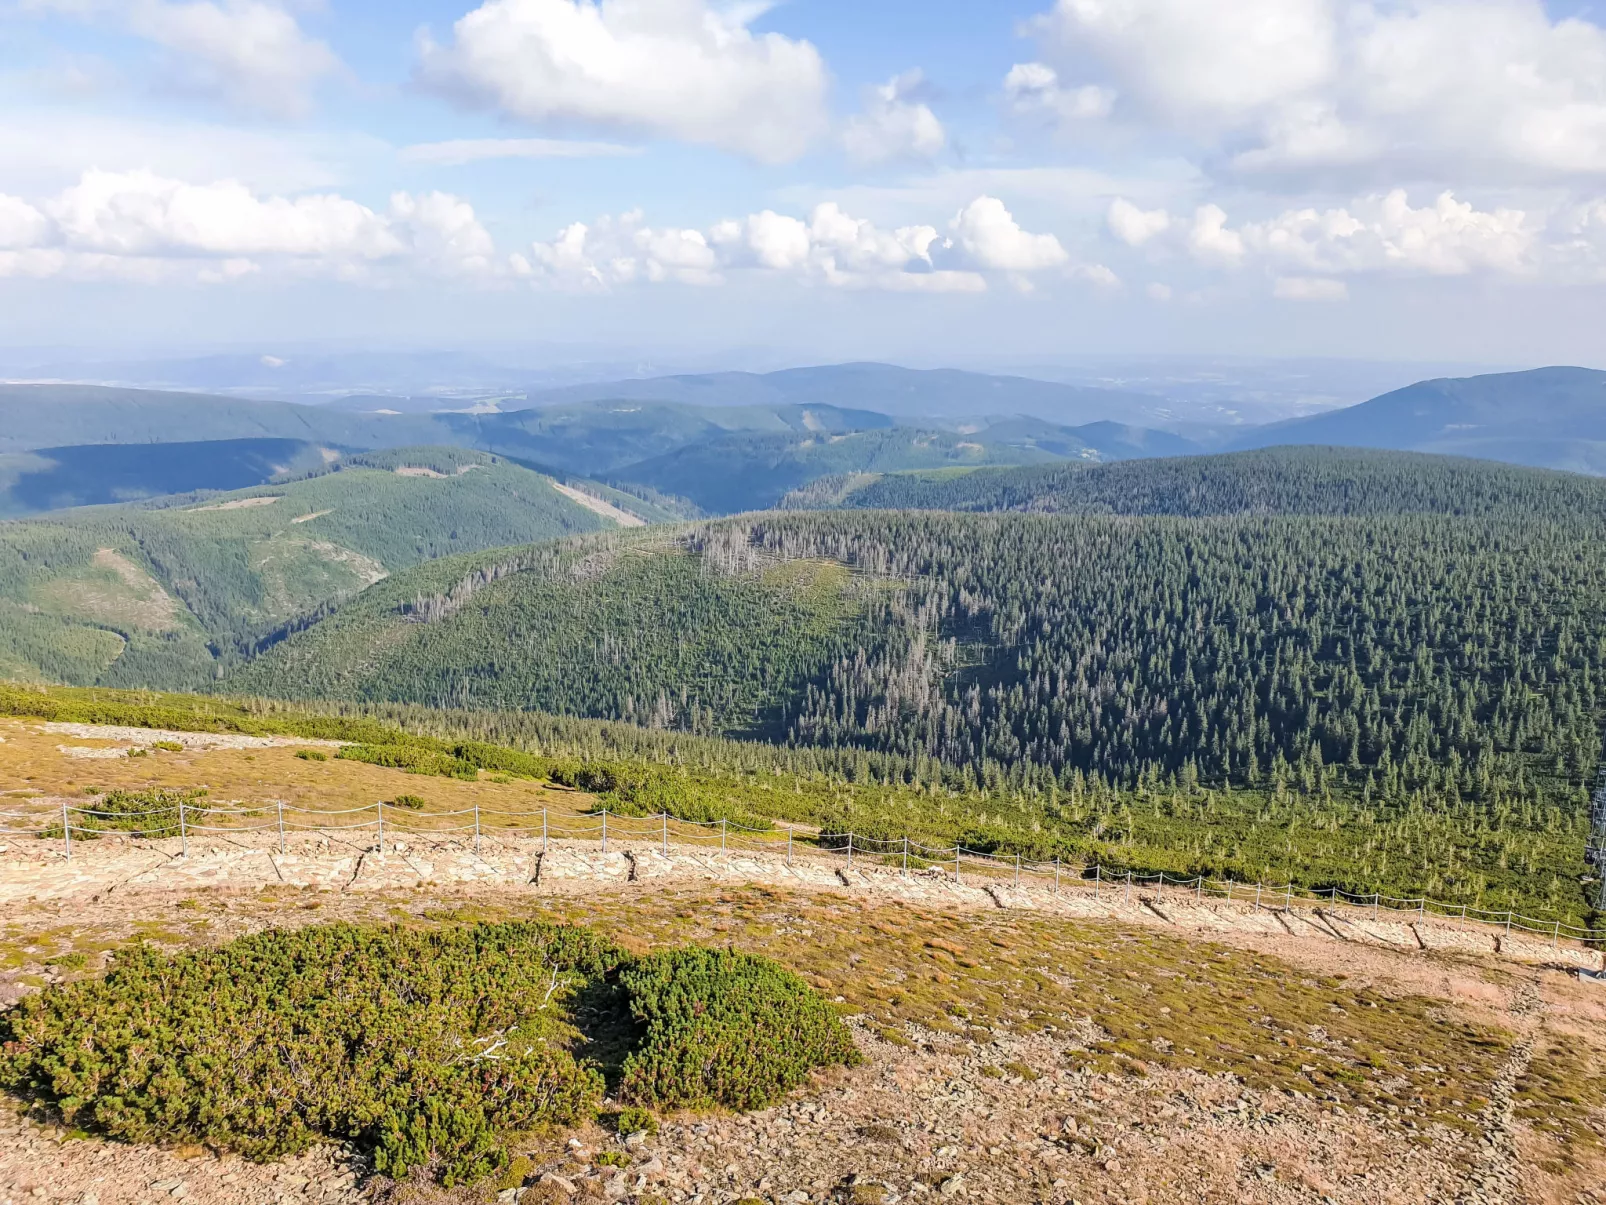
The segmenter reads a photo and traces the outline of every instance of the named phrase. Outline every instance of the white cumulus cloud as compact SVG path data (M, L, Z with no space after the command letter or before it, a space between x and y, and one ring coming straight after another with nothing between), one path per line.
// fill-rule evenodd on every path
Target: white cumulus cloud
M850 158L863 164L876 164L899 159L932 159L945 148L947 140L943 125L928 105L917 98L924 79L920 71L910 71L867 91L864 111L850 119L843 132L843 145Z
M1141 246L1167 232L1171 225L1170 215L1163 209L1146 211L1124 198L1117 197L1112 203L1107 214L1106 221L1109 229L1118 239L1130 246Z
M1538 0L1094 0L1060 0L1033 25L1049 68L1070 64L1090 81L1120 93L1122 115L1160 131L1192 138L1201 157L1226 162L1239 171L1329 177L1340 172L1375 180L1390 173L1451 183L1504 182L1514 172L1538 178L1606 173L1606 30L1591 19L1552 16Z
M951 222L948 237L928 223L888 229L849 214L836 202L819 203L806 219L770 210L720 222L705 231L649 228L639 212L566 227L550 242L537 243L521 260L523 273L565 287L604 287L638 281L676 280L697 284L717 284L734 271L752 271L844 288L913 292L977 292L987 290L989 274L1005 274L1015 287L1028 287L1030 275L1054 268L1103 287L1118 285L1118 277L1105 265L1070 266L1070 257L1054 236L1026 233L999 199L983 196L964 208ZM692 247L693 259L675 259L664 251L682 252Z
M387 272L483 278L500 272L493 242L467 202L444 193L396 193L382 212L332 193L298 197L260 196L235 180L196 185L148 173L89 171L76 184L35 205L14 197L0 197L0 245L15 253L0 263L0 274L109 276L155 280L188 277L219 282L257 273L267 264L293 272L378 279Z
M1013 65L1004 80L1004 93L1013 112L1027 116L1044 116L1071 123L1108 117L1113 110L1116 95L1113 89L1093 84L1069 87L1063 85L1057 72L1046 63L1034 62Z
M1065 265L1070 257L1054 234L1031 234L1022 228L1000 199L982 195L956 214L951 224L955 240L973 262L982 269L1021 273L1028 273Z
M291 11L277 0L22 0L23 11L49 12L114 26L163 48L172 55L177 83L191 89L209 92L241 107L281 116L300 116L310 108L314 87L341 67L338 59L325 43L306 34Z
M766 163L796 159L826 128L826 67L813 44L774 33L755 33L747 26L764 6L713 7L705 0L488 0L456 22L450 46L422 40L420 72L424 81L531 123L572 122L618 127L733 150Z

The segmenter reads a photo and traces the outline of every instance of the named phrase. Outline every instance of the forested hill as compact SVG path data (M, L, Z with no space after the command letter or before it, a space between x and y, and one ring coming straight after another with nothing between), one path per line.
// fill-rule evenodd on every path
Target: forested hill
M130 686L184 687L212 680L220 665L302 616L358 592L396 570L451 553L612 528L604 502L652 518L665 517L656 508L593 483L566 495L549 478L486 454L451 448L411 448L354 457L317 476L220 494L197 494L115 506L92 507L0 524L0 678Z
M915 777L945 766L968 781L1070 791L1088 782L1213 784L1411 808L1519 809L1534 824L1574 825L1595 763L1606 649L1606 539L1598 522L1440 515L1171 517L968 515L881 511L770 515L441 561L397 576L279 645L223 684L231 692L554 712L888 754Z
M1431 514L1572 518L1585 514L1606 519L1606 479L1437 455L1350 448L1286 447L1219 455L1131 461L1100 465L1069 463L962 471L841 475L816 481L787 495L781 505L788 509L896 509L1189 516L1273 514L1344 515Z

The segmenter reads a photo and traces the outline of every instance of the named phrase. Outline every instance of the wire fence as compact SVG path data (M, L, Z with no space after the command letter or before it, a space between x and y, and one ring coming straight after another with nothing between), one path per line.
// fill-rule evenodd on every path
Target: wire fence
M1159 897L1223 900L1291 911L1295 902L1368 911L1375 920L1388 913L1475 921L1543 937L1585 941L1606 940L1606 930L1426 898L1352 893L1335 886L1315 891L1292 884L1272 885L1198 876L1187 878L1107 868L1096 862L1036 861L961 847L932 847L906 838L876 838L850 832L800 836L788 827L753 828L725 820L694 822L662 813L644 817L602 812L577 814L474 808L428 813L385 802L349 809L309 809L274 801L258 806L225 807L180 800L170 807L140 812L113 812L63 803L58 811L0 811L0 834L60 839L70 861L74 842L110 834L157 839L177 838L186 857L191 836L275 833L280 854L286 854L290 834L373 831L381 854L399 836L470 836L476 854L484 836L538 837L545 853L553 840L599 841L605 854L611 841L650 842L668 855L671 844L783 854L790 867L797 846L812 854L844 859L847 869L864 862L925 874L940 873L961 884L967 876L995 885L1090 889L1097 900L1112 892L1127 904L1135 891L1154 889Z

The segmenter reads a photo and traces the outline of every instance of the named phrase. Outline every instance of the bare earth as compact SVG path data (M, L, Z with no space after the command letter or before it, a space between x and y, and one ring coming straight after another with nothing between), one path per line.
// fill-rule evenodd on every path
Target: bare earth
M1336 1104L1315 1094L1253 1089L1235 1075L1157 1067L1142 1075L1119 1075L1066 1063L1066 1051L1089 1040L1083 1025L1030 1033L1003 1021L961 1037L908 1024L899 1034L859 1021L864 1067L822 1075L778 1107L747 1116L671 1119L658 1136L625 1142L596 1128L528 1140L510 1183L453 1191L368 1177L359 1157L334 1147L268 1166L197 1150L159 1150L84 1139L8 1113L0 1123L0 1205L27 1202L523 1201L817 1202L1240 1202L1293 1203L1606 1202L1606 1114L1589 1114L1594 1140L1559 1154L1513 1107L1513 1089L1545 1040L1598 1041L1606 1018L1606 988L1579 981L1567 968L1599 965L1598 954L1435 918L1372 916L1364 910L1232 903L1145 892L976 880L955 885L949 870L915 870L781 855L628 841L611 845L488 838L480 844L410 835L379 853L370 834L292 833L280 855L274 833L207 839L180 857L177 843L110 839L80 844L70 862L55 843L14 839L0 854L0 920L18 946L2 988L11 999L57 977L46 945L67 929L115 944L136 936L180 947L276 925L502 908L502 914L607 922L621 916L674 918L696 940L730 935L750 898L766 926L796 924L821 909L859 916L890 939L917 924L949 923L962 941L1015 942L1022 920L1088 926L1089 934L1162 933L1165 943L1209 943L1273 955L1298 975L1346 974L1349 984L1433 997L1468 1021L1504 1027L1511 1041L1471 1126L1461 1129ZM630 1157L624 1170L594 1162L605 1148Z

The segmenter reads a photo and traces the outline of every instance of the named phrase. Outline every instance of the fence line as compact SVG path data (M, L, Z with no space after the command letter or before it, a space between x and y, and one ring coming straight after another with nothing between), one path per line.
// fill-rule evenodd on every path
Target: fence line
M777 850L784 837L787 865L791 864L795 834L792 829L754 828L727 820L692 822L663 813L642 817L607 812L561 815L555 823L548 811L510 811L477 807L449 812L425 813L383 802L359 808L322 810L297 807L275 800L257 807L222 807L178 801L173 808L114 813L63 803L60 812L0 812L0 821L35 820L40 827L0 827L0 835L59 837L70 860L74 835L91 838L110 832L153 838L179 837L187 856L189 835L277 831L282 854L287 832L374 830L383 853L386 833L424 836L472 832L476 850L483 832L482 817L528 819L529 825L496 825L493 833L540 833L544 851L552 838L599 840L606 853L611 821L614 837L654 838L667 853L673 823L678 841L719 841L721 851L737 848ZM1140 876L1127 869L1111 873L1097 862L1027 861L1020 855L1001 855L960 846L932 847L908 839L823 832L809 841L820 854L845 856L849 868L856 858L893 859L904 876L924 866L951 867L956 883L966 871L993 879L1004 877L1019 887L1026 876L1046 882L1051 876L1056 893L1065 881L1091 886L1097 899L1107 885L1116 886L1128 900L1133 888L1155 888L1163 896L1167 886L1192 894L1196 900L1221 897L1231 902L1250 902L1265 908L1268 898L1288 910L1296 900L1369 909L1376 918L1384 911L1483 922L1554 939L1606 940L1606 929L1592 929L1520 915L1511 910L1489 910L1417 897L1351 893L1335 886L1319 892L1291 884L1273 885L1212 879L1202 875L1184 879L1161 873ZM297 823L286 814L323 817L371 814L375 819L348 824ZM258 825L209 826L204 818L223 816L259 817L274 813L277 818ZM421 826L407 821L452 819L472 815L473 824ZM123 828L127 821L159 818L145 827ZM651 831L630 831L631 825L644 826Z

